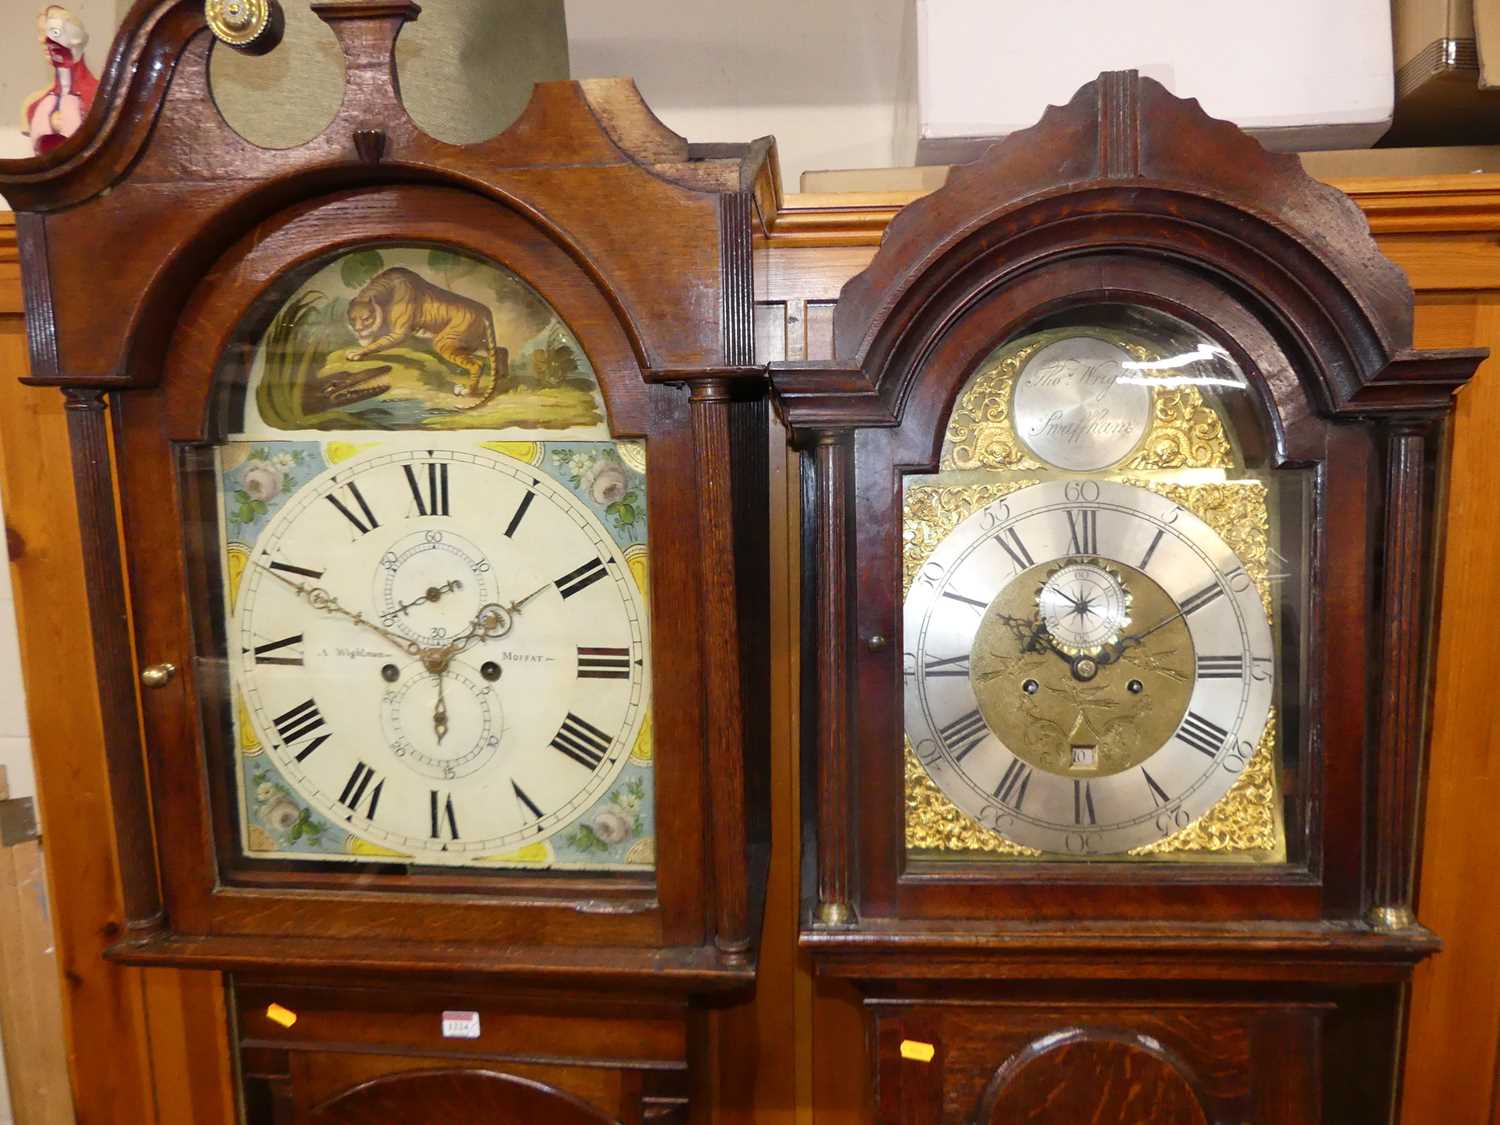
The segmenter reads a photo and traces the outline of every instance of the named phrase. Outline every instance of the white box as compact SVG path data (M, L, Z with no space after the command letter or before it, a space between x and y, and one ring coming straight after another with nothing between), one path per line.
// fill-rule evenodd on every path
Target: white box
M1136 69L1179 96L1197 98L1210 115L1230 120L1256 135L1269 148L1283 151L1367 147L1390 126L1394 93L1391 0L1264 0L1251 6L1215 0L1056 0L1043 4L1004 0L916 0L915 112L905 114L907 136L898 136L896 158L923 164L970 161L995 139L1035 123L1047 105L1066 103L1078 88L1106 70Z

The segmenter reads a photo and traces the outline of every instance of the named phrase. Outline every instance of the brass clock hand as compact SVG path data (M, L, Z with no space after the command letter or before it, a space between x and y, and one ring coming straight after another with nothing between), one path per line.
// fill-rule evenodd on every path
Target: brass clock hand
M449 728L448 723L448 713L444 693L444 674L446 667L446 661L443 669L434 673L437 683L437 699L433 716L435 733L438 743L442 742Z
M451 659L484 641L497 639L509 633L520 610L527 603L556 584L548 580L524 597L505 605L491 603L483 607L465 632L456 637L446 645L434 651L429 660L429 667L441 666L445 668Z
M255 565L291 588L315 609L342 616L374 632L407 654L413 656L423 655L423 648L415 642L400 636L368 620L361 614L350 611L341 606L336 598L322 587L311 587L306 583L293 581L256 560Z
M509 633L522 606L555 584L549 580L527 595L507 605L492 603L483 607L465 632L454 638L443 650L449 659L483 641L497 639Z
M388 616L403 615L411 608L420 604L436 602L445 594L462 588L462 584L459 580L455 579L439 587L431 587L420 596L409 602L397 606Z
M1187 611L1179 608L1176 612L1164 618L1145 631L1123 637L1112 646L1112 651L1107 662L1113 662L1120 659L1125 650L1132 645L1138 645L1151 635L1167 625L1183 617Z
M509 608L492 603L483 607L470 624L467 630L436 651L441 654L441 663L444 668L451 658L467 650L482 641L496 639L507 634L513 625L514 619Z
M1040 621L1028 623L1030 633L1025 645L1025 650L1034 652L1043 651L1049 652L1061 659L1071 668L1074 662L1074 658L1058 646L1047 630L1045 624Z
M512 614L516 614L520 611L521 607L550 587L555 584L550 581L544 583L531 593L520 599L511 603L506 609Z

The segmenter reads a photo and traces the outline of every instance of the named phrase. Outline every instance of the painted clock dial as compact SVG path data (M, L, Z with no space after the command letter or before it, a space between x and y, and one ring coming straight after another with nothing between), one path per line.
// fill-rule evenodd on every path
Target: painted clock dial
M202 632L223 642L206 674L222 678L226 706L207 718L232 778L237 852L246 862L447 865L486 869L650 872L655 866L655 763L652 749L647 452L644 441L615 439L593 361L547 298L502 264L442 246L377 245L345 250L276 283L283 300L269 318L248 324L220 374L224 439L190 454L186 467L217 494L220 598Z
M1208 525L1167 497L1132 484L1086 480L1051 480L1024 487L975 511L940 542L916 574L905 602L905 725L913 750L933 781L968 816L1017 844L1060 855L1112 855L1168 837L1208 811L1229 789L1256 751L1273 701L1272 635L1260 597L1241 560Z
M643 600L621 551L601 521L571 491L535 467L481 447L374 452L336 464L303 486L264 528L245 565L232 626L231 675L254 730L286 783L329 823L421 863L464 864L546 839L573 824L615 780L630 754L646 712L649 658Z

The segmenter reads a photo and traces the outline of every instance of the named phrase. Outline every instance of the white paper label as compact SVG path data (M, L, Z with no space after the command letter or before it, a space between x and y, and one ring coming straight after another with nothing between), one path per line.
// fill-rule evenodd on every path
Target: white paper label
M442 1033L444 1038L476 1039L481 1035L480 1014L474 1011L443 1011L442 1016Z

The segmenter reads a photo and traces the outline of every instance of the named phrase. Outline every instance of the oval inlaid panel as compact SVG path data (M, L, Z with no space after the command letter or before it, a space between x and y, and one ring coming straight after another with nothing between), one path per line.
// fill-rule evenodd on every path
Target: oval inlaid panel
M367 1125L381 1121L398 1121L405 1125L453 1125L458 1122L492 1125L529 1125L544 1121L552 1125L612 1125L614 1119L560 1090L535 1081L492 1071L474 1070L440 1070L401 1074L375 1079L338 1095L311 1112L310 1125Z
M1049 1035L1032 1042L997 1069L986 1090L975 1125L1207 1125L1209 1120L1184 1064L1151 1037L1127 1033L1075 1029Z

